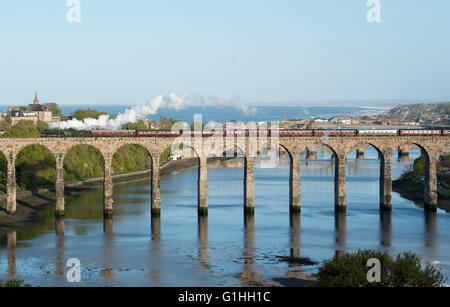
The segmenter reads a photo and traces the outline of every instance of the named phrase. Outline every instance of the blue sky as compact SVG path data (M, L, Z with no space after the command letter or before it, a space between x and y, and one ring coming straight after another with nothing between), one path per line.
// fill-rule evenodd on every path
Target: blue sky
M42 101L53 101L63 104L142 104L159 93L183 92L234 98L250 104L269 103L302 103L313 100L352 100L391 99L426 101L450 101L450 0L382 0L382 23L368 23L366 0L279 0L275 1L253 0L167 0L163 1L139 0L81 0L81 23L69 23L66 19L66 0L16 0L0 3L0 105L26 104L32 101L36 89Z

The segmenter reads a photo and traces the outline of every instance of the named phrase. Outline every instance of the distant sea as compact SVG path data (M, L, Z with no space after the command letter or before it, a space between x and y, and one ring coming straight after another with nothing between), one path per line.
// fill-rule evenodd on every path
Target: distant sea
M288 119L301 119L321 117L322 118L329 118L340 115L362 115L377 114L388 109L385 107L373 107L356 106L354 107L346 106L261 106L249 107L249 112L245 112L237 108L228 106L224 107L210 106L206 107L198 106L191 106L180 110L176 110L165 108L158 110L157 114L148 116L148 119L157 120L162 116L184 121L190 123L194 121L194 114L202 114L203 122L215 121L223 123L231 120L235 120L241 122L248 122L246 121L259 122L261 121L268 122L284 120L286 111ZM64 115L68 115L72 112L78 109L86 109L88 108L115 114L121 113L132 106L118 105L113 106L97 105L88 106L84 105L60 105ZM1 111L7 110L7 106L0 106Z

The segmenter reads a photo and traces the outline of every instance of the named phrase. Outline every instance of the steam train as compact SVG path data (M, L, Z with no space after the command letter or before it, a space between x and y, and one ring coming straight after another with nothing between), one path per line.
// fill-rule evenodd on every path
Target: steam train
M450 135L450 130L444 129L326 129L304 130L290 129L288 130L280 130L276 131L268 130L264 131L254 130L236 130L219 132L224 136L230 134L238 137L249 136L259 137L260 136L275 136L277 133L279 137L304 137L308 136L339 137L366 136L435 136ZM134 137L177 137L182 135L193 136L201 136L205 137L216 136L218 132L210 131L195 131L183 132L183 130L170 131L154 130L115 130L113 131L107 130L78 131L73 129L67 130L50 129L43 132L43 137Z

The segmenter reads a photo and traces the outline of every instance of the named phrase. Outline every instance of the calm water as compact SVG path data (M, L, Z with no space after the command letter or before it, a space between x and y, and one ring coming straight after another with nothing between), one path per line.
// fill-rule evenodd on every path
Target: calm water
M316 266L290 265L276 257L294 255L307 256L316 261L331 258L336 252L370 248L386 250L392 253L407 251L416 252L441 267L446 276L450 276L450 215L440 209L436 214L425 214L422 208L394 193L392 213L380 215L378 207L378 182L379 164L375 150L367 149L364 161L354 159L354 153L349 156L347 192L348 210L346 215L335 215L333 196L333 166L328 154L319 152L317 161L302 161L302 216L289 216L288 204L289 192L288 179L289 169L286 162L275 168L255 168L255 216L245 220L243 214L243 168L212 168L208 169L210 211L208 218L197 219L196 169L161 177L161 189L163 206L161 218L151 220L150 215L150 184L148 180L114 187L116 215L113 220L102 220L102 189L89 191L66 203L67 215L64 220L55 221L52 205L41 212L39 226L32 230L12 232L0 235L0 278L17 277L34 285L49 286L68 286L65 262L70 258L78 258L82 263L82 286L110 285L137 286L234 286L273 283L274 278L304 275L315 271ZM392 172L395 179L411 162L399 162L393 157ZM410 158L419 156L417 150Z

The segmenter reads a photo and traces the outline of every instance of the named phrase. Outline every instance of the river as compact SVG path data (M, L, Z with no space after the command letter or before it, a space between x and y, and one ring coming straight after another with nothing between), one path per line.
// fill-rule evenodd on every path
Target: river
M208 168L209 194L209 217L197 218L197 169L191 169L175 174L166 175L161 178L162 210L160 218L150 219L150 181L146 180L114 186L115 217L104 221L102 213L102 189L88 190L75 198L66 201L66 218L55 221L53 205L39 211L39 221L34 229L0 234L0 279L16 277L36 286L243 286L277 284L276 279L288 277L304 277L317 269L317 265L303 266L286 262L279 258L292 255L306 257L319 262L338 253L355 251L359 249L380 249L394 253L412 251L435 263L446 276L450 276L450 214L438 209L438 213L425 213L421 207L393 192L393 212L380 214L378 200L379 161L375 150L367 148L364 159L355 159L355 153L349 154L347 169L347 213L336 215L334 209L333 165L327 153L319 151L316 160L301 160L301 185L302 215L289 216L289 167L286 160L273 169L255 165L255 217L243 219L243 168ZM68 283L66 277L66 261L71 258L78 258L81 264L81 283ZM392 161L392 177L397 178L412 161L397 161L395 154ZM410 156L411 160L420 154L414 150Z

